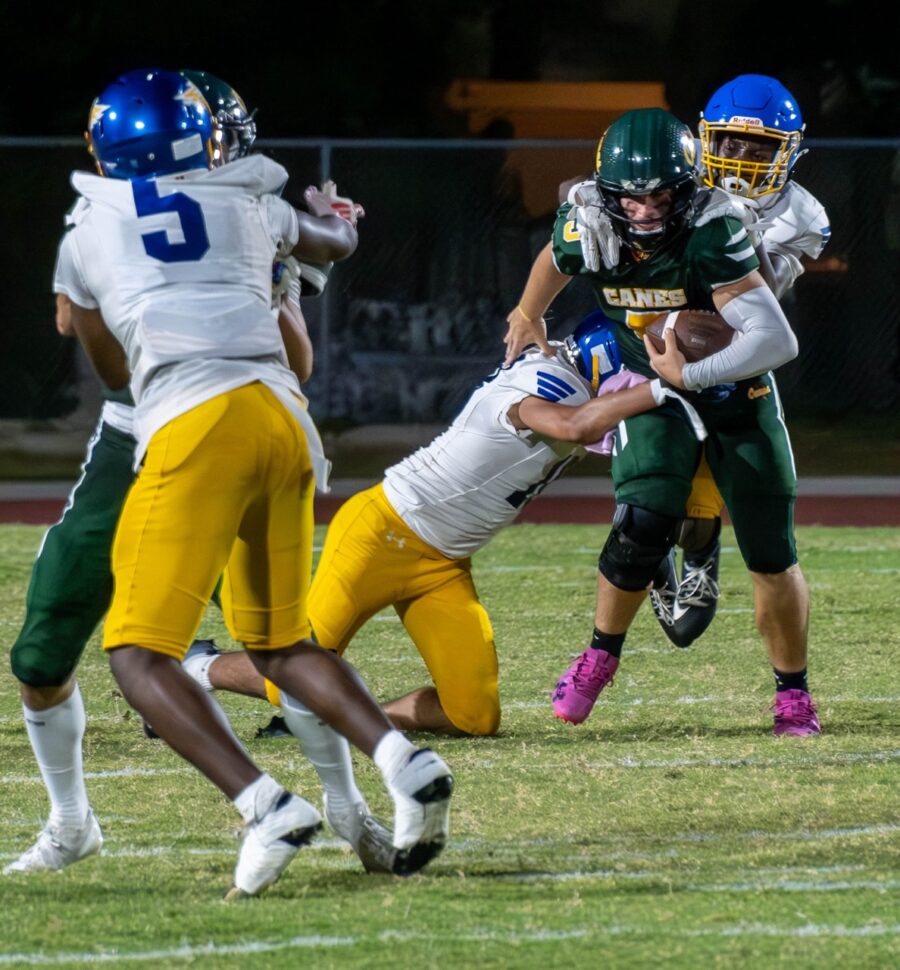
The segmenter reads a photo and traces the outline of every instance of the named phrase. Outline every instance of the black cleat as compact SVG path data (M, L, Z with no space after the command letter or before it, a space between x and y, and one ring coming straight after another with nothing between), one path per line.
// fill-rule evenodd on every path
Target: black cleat
M288 737L293 736L289 730L283 717L274 715L268 724L256 730L255 738L260 739Z

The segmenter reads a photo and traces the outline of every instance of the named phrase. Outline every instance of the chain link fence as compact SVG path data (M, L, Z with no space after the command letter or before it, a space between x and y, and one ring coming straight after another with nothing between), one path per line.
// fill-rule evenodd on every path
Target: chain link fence
M324 296L303 302L316 347L316 371L308 386L312 411L323 425L442 422L454 415L475 382L495 367L502 356L506 314L516 303L534 257L550 236L559 182L592 169L593 142L457 141L453 142L259 142L293 174L288 198L299 199L304 186L328 178L366 206L357 255L336 267ZM824 255L798 282L784 305L800 341L800 357L778 372L783 397L791 415L833 415L855 410L891 410L899 406L898 347L900 324L900 141L810 141L794 175L826 205L834 232ZM64 416L98 401L94 382L73 342L55 334L50 284L62 217L75 198L67 180L71 169L88 167L84 150L75 139L0 140L0 180L5 230L0 241L6 273L3 353L0 357L0 418L45 419ZM548 320L551 337L563 337L593 305L588 286L576 280L558 299Z

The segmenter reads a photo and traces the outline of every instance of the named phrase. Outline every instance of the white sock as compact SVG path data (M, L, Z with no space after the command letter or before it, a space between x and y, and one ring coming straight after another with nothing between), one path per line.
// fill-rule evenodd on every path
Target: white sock
M214 662L219 658L220 654L216 653L212 654L202 654L188 658L182 663L182 667L202 688L208 692L212 692L214 689L209 676L209 669Z
M285 790L267 773L263 774L239 793L234 800L234 804L246 822L250 823L261 819Z
M33 711L23 704L23 711L26 728L51 804L50 823L56 827L81 828L90 810L84 779L82 744L86 723L86 714L80 690L76 683L73 693L62 703L44 710Z
M417 749L400 731L394 730L387 733L378 743L373 752L373 761L381 772L385 780L389 781L400 769Z
M355 782L349 745L346 739L294 698L282 691L281 696L282 712L287 726L298 741L303 753L315 768L326 795L329 809L338 814L365 800Z

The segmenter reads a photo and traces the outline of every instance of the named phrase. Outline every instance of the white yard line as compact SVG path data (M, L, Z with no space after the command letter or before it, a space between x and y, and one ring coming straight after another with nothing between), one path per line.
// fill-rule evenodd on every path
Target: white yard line
M574 928L567 930L547 930L529 933L508 932L489 929L454 934L387 931L373 935L311 935L294 937L279 941L249 940L232 945L209 943L160 949L94 952L30 953L0 953L0 965L22 964L36 966L58 966L82 963L155 962L178 960L193 960L207 956L239 956L293 950L311 950L393 943L435 943L448 942L525 944L534 943L555 943L565 940L601 940L605 938L634 936L646 939L652 930L646 925L613 925L605 927ZM661 939L707 937L856 938L900 935L900 924L837 925L806 923L791 926L761 923L740 923L732 925L695 929L653 925L652 934Z

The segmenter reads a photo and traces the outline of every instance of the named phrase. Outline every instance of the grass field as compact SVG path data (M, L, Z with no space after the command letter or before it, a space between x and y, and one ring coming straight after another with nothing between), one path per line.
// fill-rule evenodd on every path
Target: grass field
M424 873L409 880L365 875L355 858L328 833L298 856L279 883L259 899L223 904L234 862L239 817L226 800L159 742L149 742L115 688L95 641L89 646L80 673L90 718L86 743L89 791L107 838L104 853L57 874L0 877L3 909L0 966L126 966L224 968L635 967L886 968L900 965L900 530L801 528L798 541L813 600L810 676L825 733L817 739L774 738L771 733L772 677L753 629L749 581L726 532L720 613L706 637L687 652L671 648L645 609L629 636L618 675L586 724L576 728L553 721L549 689L591 632L595 561L605 530L583 526L522 526L508 530L475 559L476 582L494 621L500 657L504 718L499 738L436 740L457 778L451 845ZM46 801L23 729L15 683L7 672L0 681L0 734L3 754L0 864L28 846L46 814ZM380 697L391 696L424 683L424 669L394 615L382 614L362 631L348 653ZM253 739L273 711L249 699L218 695L255 757L284 783L314 798L317 784L292 741ZM0 624L6 645L18 631L28 573L41 530L6 526L0 533ZM377 812L389 818L389 802L372 767L358 758L360 782ZM202 632L228 644L217 613L211 611Z

